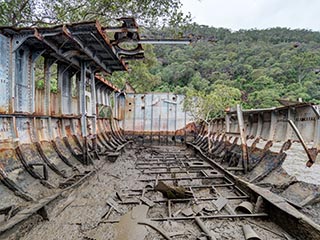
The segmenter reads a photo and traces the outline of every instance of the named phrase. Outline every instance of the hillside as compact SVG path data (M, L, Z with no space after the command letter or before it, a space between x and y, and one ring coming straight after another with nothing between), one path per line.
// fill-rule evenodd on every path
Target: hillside
M305 101L320 103L320 33L307 30L292 30L285 28L275 28L264 30L241 30L233 32L227 29L210 27L202 25L193 24L186 27L184 33L179 34L185 36L192 36L195 40L191 45L183 46L145 46L147 58L143 62L131 63L132 70L130 74L116 74L112 79L118 84L123 84L127 79L139 92L152 91L173 91L177 93L185 93L190 89L209 93L214 89L216 84L222 84L239 89L242 94L241 100L245 108L279 106L277 99L282 98L292 100L300 98ZM146 32L147 37L151 35L164 38L173 34L170 28L159 32L154 30Z

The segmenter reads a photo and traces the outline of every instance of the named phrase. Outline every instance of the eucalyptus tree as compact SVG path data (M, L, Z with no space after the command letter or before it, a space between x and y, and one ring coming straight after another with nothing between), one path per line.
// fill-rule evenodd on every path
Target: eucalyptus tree
M195 121L199 123L203 123L207 125L207 137L208 141L209 151L211 151L211 142L210 140L212 119L222 117L227 109L234 106L240 102L241 94L240 90L232 87L221 84L214 84L214 90L210 92L200 91L195 90L191 88L187 90L186 96L184 102L184 110L189 112Z
M154 25L159 26L180 24L190 19L190 15L183 13L181 9L182 5L181 0L143 0L139 1L125 0L0 0L0 24L14 26L43 26L82 21L90 21L98 19L103 24L110 23L113 19L126 16L134 17L138 19L140 24L147 25Z

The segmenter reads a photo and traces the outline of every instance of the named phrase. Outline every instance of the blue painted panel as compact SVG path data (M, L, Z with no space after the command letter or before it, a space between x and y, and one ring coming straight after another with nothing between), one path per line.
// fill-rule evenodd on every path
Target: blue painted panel
M33 96L33 87L31 73L31 62L30 53L28 49L19 49L16 54L16 62L15 71L16 77L15 75L16 83L16 110L20 112L32 112Z
M9 73L9 66L10 54L9 49L10 51L9 39L2 35L0 35L0 113L8 113L9 111L10 94Z

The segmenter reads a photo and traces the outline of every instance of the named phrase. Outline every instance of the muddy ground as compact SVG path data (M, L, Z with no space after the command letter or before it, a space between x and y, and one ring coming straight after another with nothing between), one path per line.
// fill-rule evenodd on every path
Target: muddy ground
M49 205L47 209L49 217L48 221L43 220L40 216L36 215L24 224L20 231L16 232L6 239L21 239L25 240L46 239L118 239L119 231L119 226L124 229L128 226L121 226L120 223L108 223L107 221L111 219L119 220L120 216L124 214L132 209L136 205L130 204L120 205L122 214L112 211L108 218L102 216L108 212L109 207L107 203L109 197L117 200L116 192L121 194L129 190L142 188L146 184L136 180L138 178L145 177L141 170L135 169L135 163L142 158L147 159L153 154L158 154L162 152L168 152L189 151L180 147L158 147L148 148L135 146L131 149L127 149L118 159L115 163L105 162L98 162L97 167L102 167L89 180L76 189L64 194L60 199ZM249 224L262 239L286 239L283 230L267 219L253 218L248 219L242 218L233 219L225 218L220 219L204 220L205 225L211 232L213 239L244 239L242 225ZM155 224L167 233L173 239L206 239L203 233L194 220L172 220L157 222ZM148 210L148 217L165 217L167 209L163 204L158 203ZM146 232L145 239L164 239L158 232L147 226L142 226ZM161 197L161 193L152 193L157 196L146 195L149 199ZM181 207L177 203L172 210L173 212Z
M308 157L301 144L296 142L292 144L291 149L287 151L287 156L282 166L287 172L288 174L297 178L297 180L302 181L308 183L320 185L320 155L318 155L316 162L310 168L306 166L306 162L308 161ZM312 147L311 145L310 148Z
M113 210L109 216L105 216L110 209L107 202L110 197L115 201L119 202L116 192L123 196L128 191L145 187L146 183L136 179L150 177L141 170L135 168L136 162L142 159L146 160L154 155L173 152L184 152L193 153L183 147L173 146L163 147L144 147L133 145L132 149L126 149L115 163L101 161L96 165L101 167L94 176L77 188L66 193L47 208L49 220L45 221L40 216L36 215L31 219L24 223L22 230L13 234L5 239L40 240L46 239L51 240L86 239L118 239L120 229L127 231L126 226L119 223L107 223L112 219L119 220L121 216L131 211L135 204L123 204L117 205L119 212ZM266 218L219 218L217 219L203 220L204 224L211 232L213 239L245 239L242 229L243 224L249 224L260 237L265 240L270 239L287 239L284 234L287 234L279 227ZM156 222L155 225L165 231L173 240L184 239L207 239L194 220L169 220ZM148 212L148 218L157 218L166 217L168 209L165 203L156 203ZM154 239L164 239L163 236L153 229L145 225L139 225L146 233L145 239L149 240ZM158 199L162 198L162 194L158 192L149 192L145 195L150 199ZM173 212L186 207L175 203L171 210ZM229 213L223 209L219 214ZM236 201L231 206L233 209L238 202ZM189 201L188 206L195 204Z

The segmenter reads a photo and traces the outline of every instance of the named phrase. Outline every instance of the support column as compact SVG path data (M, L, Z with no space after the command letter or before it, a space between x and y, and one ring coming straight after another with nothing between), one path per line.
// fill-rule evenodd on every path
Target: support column
M80 86L80 92L79 96L81 120L81 129L83 140L83 148L82 150L83 154L83 158L84 164L88 165L88 156L87 137L87 131L86 112L86 98L85 94L86 84L86 64L85 62L81 62L81 67Z
M93 119L92 128L92 137L93 149L97 158L99 158L97 151L97 114L97 106L96 108L97 103L96 86L95 79L95 75L93 71L91 73L91 82L92 90L91 88L92 98L92 105L91 103Z
M277 113L274 111L272 111L271 114L270 128L269 132L269 136L268 140L272 140L272 141L274 140L274 136L277 122Z
M244 123L243 114L241 108L241 107L238 103L237 108L237 116L238 120L240 137L241 141L242 155L242 163L244 170L245 174L250 167L249 164L248 147L247 149L246 138L246 129Z
M230 115L229 117L228 112L225 116L225 132L229 133L230 131Z
M284 141L289 140L287 139L291 139L292 135L292 128L289 127L289 124L287 124L286 129L287 127L286 131L286 135L285 139L281 139ZM294 115L292 109L289 107L287 111L288 111L287 113L288 115L287 114L287 119L293 121L294 123Z

